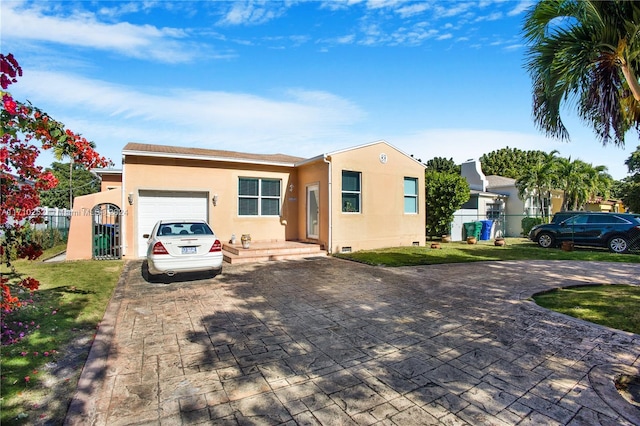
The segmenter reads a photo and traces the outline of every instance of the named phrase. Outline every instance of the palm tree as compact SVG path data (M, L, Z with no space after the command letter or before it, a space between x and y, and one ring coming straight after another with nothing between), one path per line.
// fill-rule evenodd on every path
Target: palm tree
M599 166L591 167L588 173L588 179L591 189L591 195L590 200L594 200L596 197L600 196L604 198L608 198L610 194L614 179L607 172L607 167L602 165Z
M61 162L65 158L69 158L69 208L73 209L73 194L72 177L75 164L84 156L83 151L89 149L93 150L96 146L94 142L88 141L80 135L67 131L67 132L63 139L57 144L53 148L54 157Z
M559 159L557 173L557 185L563 192L562 210L576 210L578 202L579 194L586 192L585 185L584 167L585 163L579 160L572 161L570 157Z
M575 210L582 207L587 202L594 199L599 195L607 197L613 181L610 175L606 173L607 169L605 166L593 166L580 160L571 161L571 158L560 158L558 162L557 175L558 179L557 186L563 190L563 197L562 210Z
M516 181L516 185L521 199L525 200L529 195L533 194L542 213L542 217L545 218L549 216L549 205L545 202L550 200L551 190L554 186L555 171L558 158L555 155L559 153L556 149L548 153L542 153L537 162L532 164L530 168L524 169L520 177Z
M579 117L591 126L604 146L611 142L624 147L624 136L629 129L634 128L640 133L640 84L637 77L640 73L640 2L624 0L605 1L591 0L544 0L535 5L527 12L523 29L525 38L529 44L526 66L533 80L533 115L536 125L547 135L569 141L569 135L560 114L565 102L576 102Z

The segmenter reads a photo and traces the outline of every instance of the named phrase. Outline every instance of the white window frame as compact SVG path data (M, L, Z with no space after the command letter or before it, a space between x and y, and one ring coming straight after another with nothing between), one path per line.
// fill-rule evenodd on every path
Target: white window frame
M274 178L241 177L238 177L238 216L243 217L278 217L281 215L282 203L281 199L282 195L282 179ZM244 195L240 194L240 182L243 180L253 180L258 182L257 188L258 190L258 195ZM243 199L257 199L257 214L243 214L241 211L240 201ZM277 181L278 183L279 192L278 196L264 195L262 193L262 185L263 181ZM277 214L262 214L262 200L271 199L278 200L278 210Z
M403 209L405 214L419 214L419 196L418 191L419 179L412 177L404 177L403 182L403 190L404 194L403 201ZM406 192L406 181L413 181L415 184L415 193L410 194ZM415 207L414 211L407 211L407 207L406 203L408 199L413 199Z
M362 211L362 173L358 171L347 170L343 170L341 175L342 179L341 192L341 209L342 213L351 214L360 214ZM357 174L358 178L358 190L344 190L344 177L345 173ZM351 211L345 210L346 208L344 200L344 195L353 195L357 195L358 202L358 206L357 210Z

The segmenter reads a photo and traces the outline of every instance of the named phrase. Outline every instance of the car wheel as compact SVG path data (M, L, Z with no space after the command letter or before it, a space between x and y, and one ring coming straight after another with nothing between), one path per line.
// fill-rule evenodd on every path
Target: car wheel
M624 237L620 236L616 236L616 237L611 238L608 243L608 247L610 251L617 253L623 253L627 251L629 246L628 242L627 241Z
M540 247L547 248L553 247L555 244L555 237L551 234L547 232L544 232L539 235L538 240L538 244Z
M142 276L144 280L151 283L156 281L156 276L150 273L149 270L147 261L144 261L142 265Z

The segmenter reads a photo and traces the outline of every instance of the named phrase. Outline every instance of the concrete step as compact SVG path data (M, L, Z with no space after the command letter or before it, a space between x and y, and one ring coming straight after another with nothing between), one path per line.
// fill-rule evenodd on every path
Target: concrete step
M232 264L237 264L254 263L274 261L289 260L306 258L317 257L326 257L327 255L325 251L320 251L318 252L299 254L281 254L283 255L276 254L260 256L240 256L223 252L225 262Z
M227 243L223 244L223 251L224 261L233 264L273 261L304 258L311 257L326 257L326 252L321 246L317 244L287 241L281 242L251 242L249 249L244 249L241 244L233 244Z

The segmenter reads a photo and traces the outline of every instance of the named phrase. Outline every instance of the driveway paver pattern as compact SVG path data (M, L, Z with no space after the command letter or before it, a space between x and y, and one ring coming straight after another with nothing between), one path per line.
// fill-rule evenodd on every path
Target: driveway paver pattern
M128 262L97 336L66 419L68 425L180 425L184 424L249 425L626 425L640 424L640 410L619 397L613 383L616 374L640 374L640 336L606 328L548 311L528 300L532 294L558 287L600 283L640 285L640 265L568 261L490 262L395 268L373 267L331 258L322 258L225 267L223 274L213 279L165 283L147 283L141 277L141 261Z

